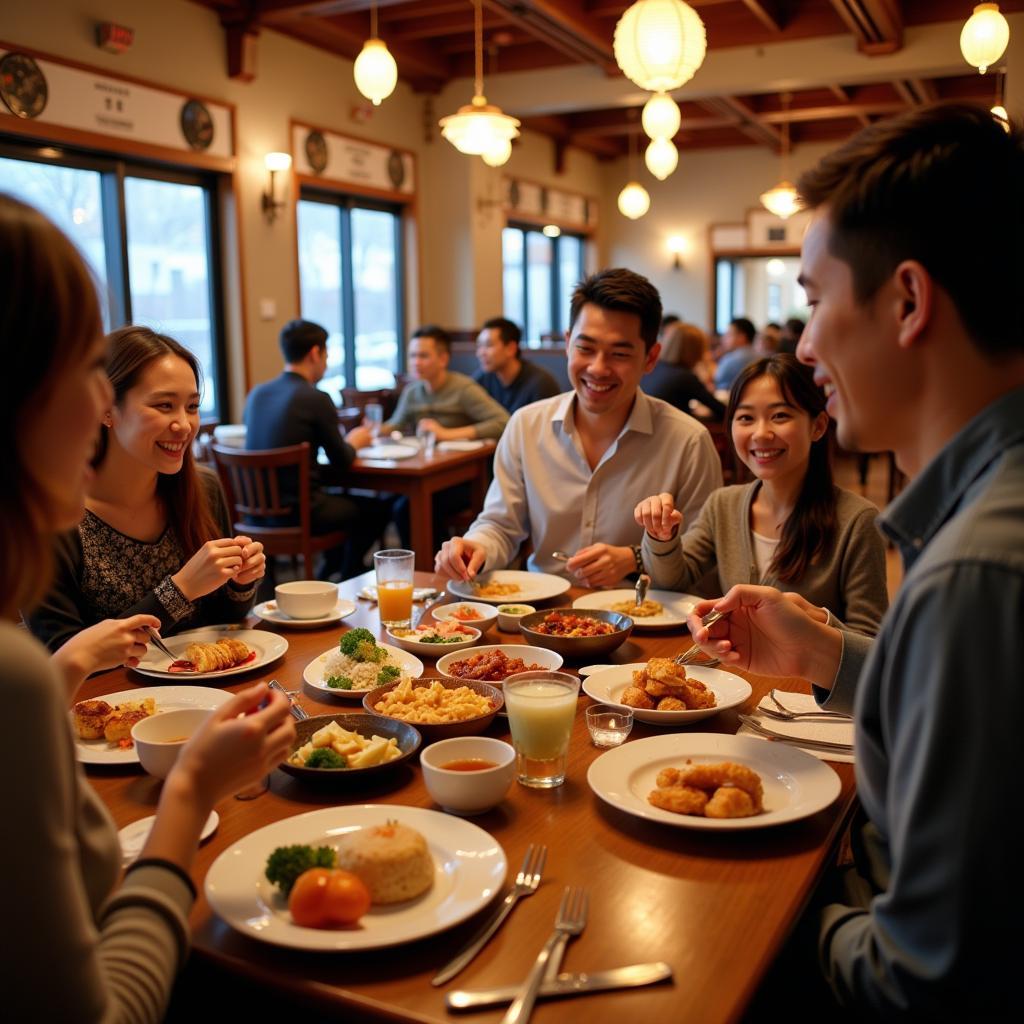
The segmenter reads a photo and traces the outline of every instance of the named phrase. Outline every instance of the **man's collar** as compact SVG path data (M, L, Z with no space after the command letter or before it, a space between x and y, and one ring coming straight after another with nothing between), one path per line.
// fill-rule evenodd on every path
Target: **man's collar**
M649 435L653 434L653 407L650 398L638 387L632 408L619 436L631 431ZM552 422L561 422L566 433L572 433L575 427L573 411L575 407L576 393L572 390L560 396L552 415Z
M1009 447L1024 443L1024 388L1018 388L990 403L958 432L894 501L879 519L879 526L901 546L921 551L950 517L967 492L994 461Z

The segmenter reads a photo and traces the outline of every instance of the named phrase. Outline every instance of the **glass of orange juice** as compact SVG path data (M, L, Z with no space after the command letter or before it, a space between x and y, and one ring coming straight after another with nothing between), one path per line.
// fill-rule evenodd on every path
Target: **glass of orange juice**
M383 626L389 629L409 627L411 623L414 564L414 552L402 549L386 549L374 553L380 619Z

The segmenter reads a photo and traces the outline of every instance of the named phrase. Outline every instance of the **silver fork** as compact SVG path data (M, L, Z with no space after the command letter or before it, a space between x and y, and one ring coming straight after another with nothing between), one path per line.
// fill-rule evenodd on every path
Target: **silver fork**
M152 627L146 625L145 629L154 645L164 654L170 658L172 662L178 660L177 656L165 645L156 630Z
M443 985L457 975L477 954L497 931L519 899L533 894L538 888L546 861L547 849L545 845L535 846L531 844L527 850L513 887L505 897L494 916L481 930L430 982L435 986Z
M586 889L567 887L564 892L552 934L546 942L518 993L502 1020L501 1024L522 1024L529 1019L540 989L548 970L549 962L557 970L569 939L580 934L586 925L588 910L588 897Z
M685 665L693 663L702 652L699 644L694 644L685 651L676 657L673 661L678 665ZM719 611L713 611L702 619L702 623L705 627L709 627L723 617L726 613Z
M767 728L751 716L740 714L738 718L741 724L745 725L755 733L767 739L794 746L817 750L822 752L843 753L853 753L854 745L813 739L808 739L777 733Z
M284 695L289 703L292 716L298 721L302 721L307 719L311 716L299 704L296 698L297 691L288 691L275 679L268 681L268 686L278 691Z
M823 709L814 711L796 712L785 707L777 698L773 688L767 695L776 708L771 708L759 706L757 710L762 714L773 719L788 721L805 719L828 720L832 719L847 722L852 721L851 716Z

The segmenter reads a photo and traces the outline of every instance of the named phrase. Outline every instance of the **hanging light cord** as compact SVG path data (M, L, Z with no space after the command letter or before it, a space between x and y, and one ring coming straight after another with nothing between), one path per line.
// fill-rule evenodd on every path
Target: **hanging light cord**
M377 6L376 0L371 3L371 38L378 38L378 33Z
M781 95L783 110L785 117L782 127L782 176L784 181L789 181L789 130L790 126L788 117L789 103L791 98L791 94L787 92Z
M475 0L474 30L475 40L475 94L483 97L483 59L482 36L482 0Z

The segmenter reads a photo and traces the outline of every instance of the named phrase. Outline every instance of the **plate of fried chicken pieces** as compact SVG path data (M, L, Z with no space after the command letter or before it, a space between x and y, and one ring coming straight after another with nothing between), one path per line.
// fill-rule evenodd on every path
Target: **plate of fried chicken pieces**
M634 719L652 724L672 726L692 723L741 704L751 696L750 684L734 673L717 669L677 665L671 658L653 658L646 663L635 663L609 667L590 675L583 684L583 691L595 701L632 708Z

